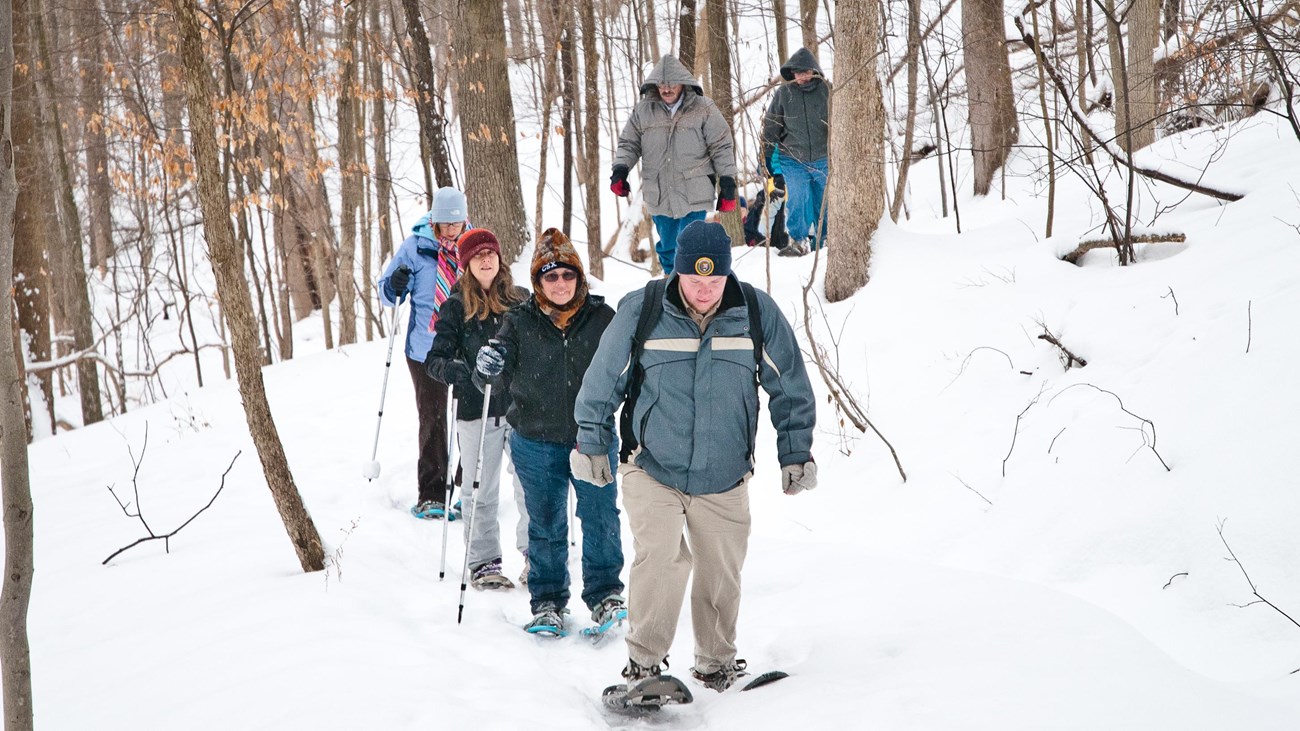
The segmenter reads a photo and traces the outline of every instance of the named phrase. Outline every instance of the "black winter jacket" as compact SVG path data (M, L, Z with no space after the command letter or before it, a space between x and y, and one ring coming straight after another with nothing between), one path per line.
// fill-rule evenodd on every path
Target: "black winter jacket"
M448 365L453 361L460 361L473 371L478 350L496 336L505 314L492 314L483 320L466 321L463 296L458 283L451 295L441 306L439 317L435 325L435 336L424 365L427 375L441 382L449 383ZM457 420L472 421L483 416L483 394L467 377L462 380L451 382L458 403L456 416ZM504 390L494 393L488 416L493 417L506 416L510 396ZM522 296L527 296L527 291L517 287L516 291Z
M601 296L589 294L564 331L555 326L532 298L508 311L496 338L505 346L505 367L502 374L503 389L511 396L507 417L509 424L521 435L529 439L569 445L576 444L577 426L574 416L574 406L585 374L597 349L602 334L613 318L614 311Z
M809 163L828 157L828 136L830 83L825 80L820 67L810 52L801 48L781 68L782 76L789 81L778 88L764 118L762 137L762 166L772 172L782 172L773 168L773 153L777 151L800 162ZM807 90L793 82L795 69L813 70L815 75Z

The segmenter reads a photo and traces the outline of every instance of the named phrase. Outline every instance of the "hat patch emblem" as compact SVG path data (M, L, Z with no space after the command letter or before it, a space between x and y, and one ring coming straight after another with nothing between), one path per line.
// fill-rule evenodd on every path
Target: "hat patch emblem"
M715 263L710 257L699 257L694 264L694 270L697 275L704 276L708 276L712 275L715 269Z

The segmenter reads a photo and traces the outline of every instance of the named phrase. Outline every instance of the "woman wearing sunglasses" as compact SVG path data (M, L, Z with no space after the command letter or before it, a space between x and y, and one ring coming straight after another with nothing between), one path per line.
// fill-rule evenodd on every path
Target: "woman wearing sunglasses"
M530 603L534 618L524 628L531 633L563 636L569 598L567 505L570 482L577 493L577 513L582 525L582 598L597 626L606 629L627 616L620 575L624 564L615 484L597 485L572 478L568 457L576 442L575 402L585 373L614 312L602 297L590 294L579 255L565 235L553 227L543 233L531 265L533 297L506 312L496 341L478 350L475 383L490 382L511 394L507 420L511 427L510 449L517 476L522 481L529 520L528 541ZM614 444L609 454L612 473L618 446Z

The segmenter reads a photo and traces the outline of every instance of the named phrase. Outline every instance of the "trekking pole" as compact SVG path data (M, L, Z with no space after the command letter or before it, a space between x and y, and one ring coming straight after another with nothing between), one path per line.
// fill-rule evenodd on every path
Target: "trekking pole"
M451 458L456 444L456 430L455 425L458 402L454 395L454 388L449 383L448 388L448 397L449 411L448 415L447 468L446 473L442 541L439 580L443 580L445 576L448 533L448 524L452 519L452 511L456 469L452 466L459 463Z
M468 582L470 545L472 541L474 521L477 517L476 502L484 459L484 449L490 409L492 384L488 382L485 386L483 396L482 426L478 443L478 451L476 457L471 492L471 515L466 529L467 541L460 590L460 599L457 623L461 624L464 612L466 591Z
M380 462L376 459L388 380L391 368L393 347L398 329L398 319L400 308L400 303L394 306L387 351L376 429L371 459L363 465L363 475L369 482L378 478L380 474Z
M568 528L569 526L569 542L570 546L576 546L576 487L571 482L568 494L567 504L569 515Z

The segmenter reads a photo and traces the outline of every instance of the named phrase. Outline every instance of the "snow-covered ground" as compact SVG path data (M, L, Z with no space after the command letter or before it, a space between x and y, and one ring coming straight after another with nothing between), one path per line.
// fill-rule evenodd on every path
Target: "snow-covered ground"
M835 333L841 368L875 423L895 446L909 479L903 482L881 442L842 425L814 374L821 405L815 449L822 486L797 498L781 495L769 425L761 430L739 647L753 670L784 669L793 677L756 693L718 695L698 688L697 702L636 722L605 715L598 696L626 661L622 641L540 640L519 630L529 616L526 592L468 593L464 624L457 626L462 525L452 523L447 578L438 580L442 524L413 521L415 420L410 383L399 355L389 384L376 483L360 476L370 456L386 343L372 342L308 355L265 370L268 390L296 480L332 556L329 572L302 575L266 488L232 382L219 383L31 446L38 567L30 618L36 722L46 729L748 728L999 729L1292 729L1300 709L1300 627L1253 597L1242 566L1265 598L1300 618L1299 378L1300 332L1300 146L1281 125L1261 119L1242 124L1225 151L1211 129L1161 141L1145 154L1191 163L1216 158L1206 177L1249 193L1229 206L1195 196L1149 225L1187 233L1186 245L1152 245L1134 268L1113 267L1108 251L1090 253L1080 268L1057 260L1054 252L1089 234L1095 216L1078 186L1062 183L1054 239L1040 241L1044 207L1033 159L1013 159L1007 200L962 198L963 235L931 205L927 165L913 171L913 219L878 233L870 284L855 297L812 316L819 339ZM155 541L99 563L145 532L114 503L110 486L164 534L210 500L235 453L241 452L213 506L165 547ZM801 324L800 288L815 261L773 259L773 296ZM612 298L644 282L644 272L611 262L595 290ZM672 653L673 670L685 676L693 655L687 614ZM739 275L763 283L763 251L736 250ZM1039 322L1089 364L1065 371ZM1168 189L1142 187L1145 207L1183 197ZM132 493L132 451L140 461L138 497ZM1219 526L1243 566L1226 560ZM522 560L508 551L506 573L517 576ZM576 625L588 623L575 599Z

